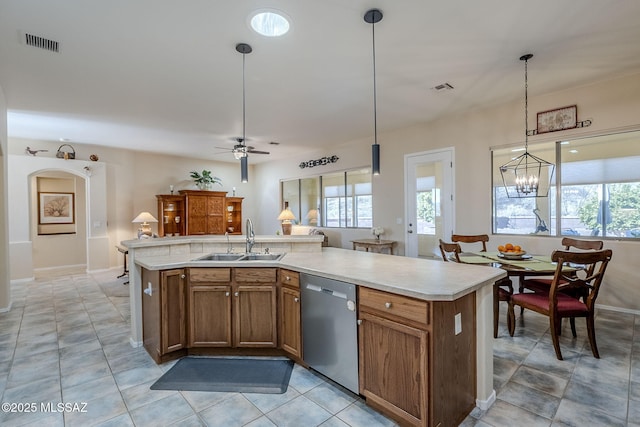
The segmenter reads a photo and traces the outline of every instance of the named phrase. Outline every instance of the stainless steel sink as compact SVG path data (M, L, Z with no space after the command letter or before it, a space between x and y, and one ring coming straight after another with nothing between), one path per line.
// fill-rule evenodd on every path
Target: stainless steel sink
M238 261L276 261L281 259L285 254L283 253L278 254L276 253L273 254L269 253L268 254L264 253L250 253L245 255Z
M194 261L266 261L276 261L281 259L285 254L283 253L278 254L276 253L273 254L269 253L251 253L247 254L229 253L209 253L211 254L204 255L193 260Z
M193 261L237 261L244 257L244 254L224 253L211 253L197 258Z

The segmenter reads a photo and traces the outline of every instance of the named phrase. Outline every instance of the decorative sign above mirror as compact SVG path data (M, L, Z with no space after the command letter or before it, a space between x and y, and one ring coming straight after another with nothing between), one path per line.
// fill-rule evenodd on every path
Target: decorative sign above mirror
M307 162L302 162L298 165L301 169L330 164L331 163L335 163L339 160L339 156L333 155L329 157L323 157L318 159L306 161Z

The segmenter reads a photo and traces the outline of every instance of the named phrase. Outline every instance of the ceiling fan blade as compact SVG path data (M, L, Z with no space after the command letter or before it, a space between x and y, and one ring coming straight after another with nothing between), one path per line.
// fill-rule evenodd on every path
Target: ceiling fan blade
M256 154L270 154L269 152L257 150L247 150L247 153Z

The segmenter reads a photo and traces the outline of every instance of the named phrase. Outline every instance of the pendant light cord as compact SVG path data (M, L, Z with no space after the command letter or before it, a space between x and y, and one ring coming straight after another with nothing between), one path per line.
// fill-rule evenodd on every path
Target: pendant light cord
M243 62L242 85L242 91L243 95L242 100L242 122L243 120L242 129L242 145L245 145L245 141L246 133L245 135L246 127L246 109L245 104L246 106L245 97L245 65L246 55L244 52L242 56L243 58Z
M372 24L372 44L373 56L372 54L373 60L373 97L374 103L373 101L374 107L374 142L376 145L378 144L377 139L377 91L376 86L377 88L376 79L376 59L375 36L375 21Z
M528 151L528 59L525 59L525 153L529 152Z

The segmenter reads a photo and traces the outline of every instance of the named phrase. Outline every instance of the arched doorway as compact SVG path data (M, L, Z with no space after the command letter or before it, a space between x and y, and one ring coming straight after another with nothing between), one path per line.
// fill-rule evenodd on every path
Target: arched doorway
M50 169L37 171L30 175L30 231L32 246L33 269L35 275L48 274L60 270L65 272L86 271L87 267L87 194L85 177L67 171Z

